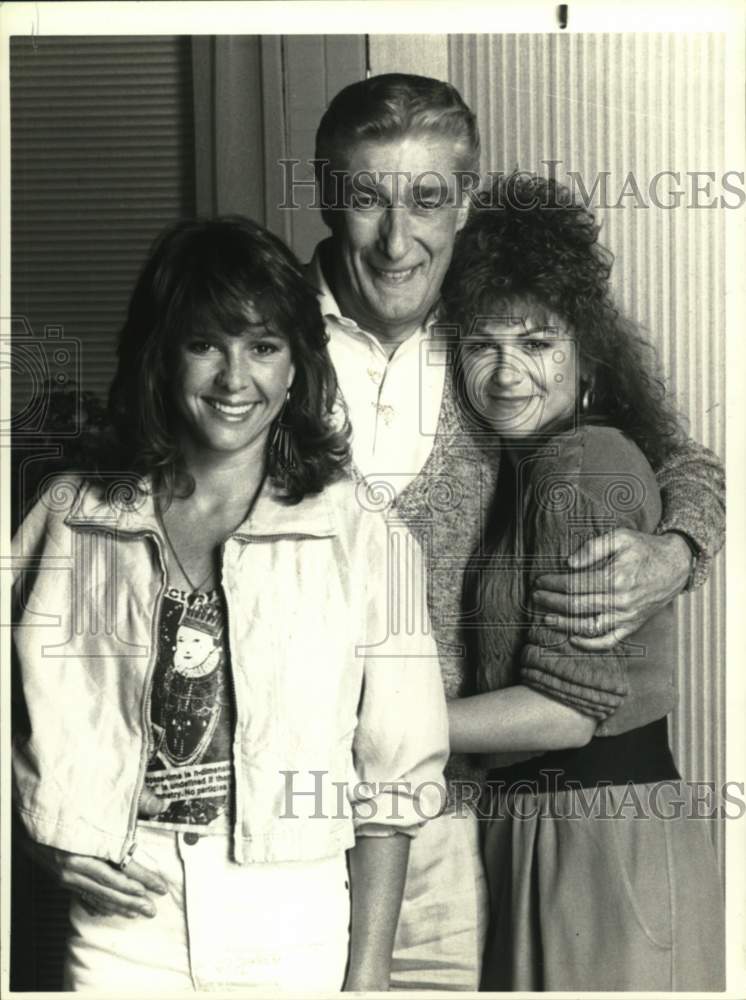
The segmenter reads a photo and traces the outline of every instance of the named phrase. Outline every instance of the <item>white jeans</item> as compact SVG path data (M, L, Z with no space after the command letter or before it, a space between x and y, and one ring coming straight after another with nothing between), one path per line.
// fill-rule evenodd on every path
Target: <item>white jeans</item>
M134 859L161 874L168 886L168 895L151 894L157 910L156 917L92 917L75 901L71 907L72 935L68 946L65 989L79 991L118 991L151 993L176 991L215 990L331 992L341 990L348 953L349 895L345 854L318 861L239 865L231 861L228 836L194 836L140 826Z

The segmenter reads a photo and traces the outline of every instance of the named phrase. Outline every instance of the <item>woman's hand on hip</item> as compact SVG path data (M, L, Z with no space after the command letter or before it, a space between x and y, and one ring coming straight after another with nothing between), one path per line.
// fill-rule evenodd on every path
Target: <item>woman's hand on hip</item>
M123 871L108 861L88 855L77 854L27 840L26 845L28 853L66 889L77 896L84 908L93 915L113 915L154 917L156 910L152 894L163 895L169 890L159 874L131 859ZM138 818L149 818L167 809L170 802L159 798L147 788L143 788L138 805Z
M57 879L60 885L75 895L88 912L95 915L119 915L129 917L154 917L156 910L150 893L162 895L169 891L162 877L133 860L127 866L126 871L120 871L109 862L93 856L77 854L29 841L27 847L29 854Z

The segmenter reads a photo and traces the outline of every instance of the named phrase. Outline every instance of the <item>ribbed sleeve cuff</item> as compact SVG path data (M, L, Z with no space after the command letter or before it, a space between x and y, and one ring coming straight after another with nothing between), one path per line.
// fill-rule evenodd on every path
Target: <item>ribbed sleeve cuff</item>
M676 516L662 519L656 529L656 534L663 534L673 532L683 535L690 541L696 553L695 564L686 587L685 591L694 591L704 584L709 577L714 556L722 544L722 539L718 533L716 539L706 528L699 517L697 509L692 506L678 510ZM697 532L692 535L693 527Z
M528 644L522 652L521 682L534 689L593 718L604 720L617 710L628 693L627 683L609 676L605 677L605 685L602 689L592 683L593 677L584 677L585 668L571 657L553 656L541 647Z

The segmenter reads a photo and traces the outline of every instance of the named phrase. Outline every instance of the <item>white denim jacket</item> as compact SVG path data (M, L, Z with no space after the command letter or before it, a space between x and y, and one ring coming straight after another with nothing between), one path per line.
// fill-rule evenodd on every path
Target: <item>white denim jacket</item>
M359 487L346 480L292 506L281 504L266 485L248 518L222 545L222 575L236 712L233 758L236 782L235 858L243 863L317 859L349 848L357 834L385 835L398 830L411 834L444 803L442 769L447 758L447 718L436 648L429 629L421 554L404 526L362 507ZM162 541L150 492L123 503L121 485L108 489L58 477L26 519L14 539L15 593L19 608L15 633L25 725L14 738L14 789L18 810L30 836L38 842L119 862L134 849L138 801L149 753L149 700L157 643L157 613L166 584Z

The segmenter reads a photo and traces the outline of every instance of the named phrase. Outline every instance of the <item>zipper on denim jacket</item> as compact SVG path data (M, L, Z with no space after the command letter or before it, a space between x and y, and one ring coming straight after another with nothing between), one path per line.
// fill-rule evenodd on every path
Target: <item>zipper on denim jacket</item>
M237 744L239 740L239 709L237 691L234 674L235 642L232 641L231 630L231 616L229 607L228 594L225 584L225 547L230 538L224 541L220 547L220 585L222 591L228 641L228 667L227 671L233 699L234 713L234 731L232 735L233 774L234 784L234 815L233 844L236 863L243 863L244 858L242 841L243 831L240 803L240 754L237 750Z
M144 784L147 765L151 750L150 702L152 691L152 681L158 653L158 637L160 626L163 598L167 585L167 575L159 538L153 531L133 533L135 537L150 538L154 541L161 573L161 583L156 601L156 610L151 619L151 653L145 680L141 709L141 754L135 793L128 822L127 839L124 846L124 861L131 857L136 847L135 837L138 815L140 794Z

